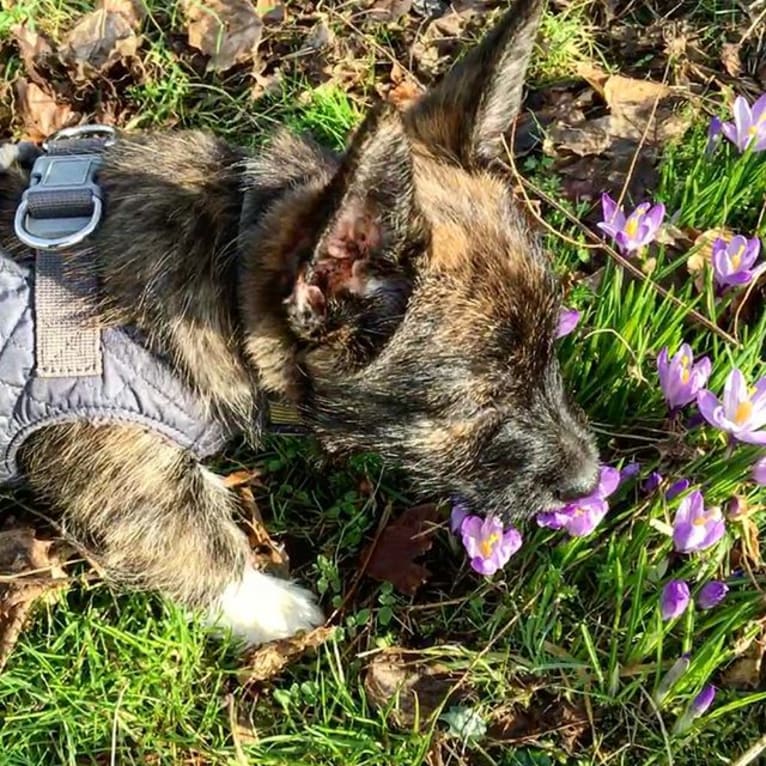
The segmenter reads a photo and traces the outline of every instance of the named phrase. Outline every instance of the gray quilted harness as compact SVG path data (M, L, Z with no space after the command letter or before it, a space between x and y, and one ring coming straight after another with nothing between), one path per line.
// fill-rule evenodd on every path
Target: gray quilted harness
M148 350L141 337L131 328L101 328L88 309L98 288L87 249L72 250L96 228L101 214L101 199L95 176L105 142L103 129L91 127L63 133L45 143L46 153L38 157L32 170L30 188L26 191L16 217L16 234L37 253L27 262L15 261L0 251L0 485L19 479L18 450L28 436L44 426L80 420L96 423L121 422L152 429L200 459L219 451L232 434L207 412L203 402L163 358ZM84 268L62 268L78 259Z

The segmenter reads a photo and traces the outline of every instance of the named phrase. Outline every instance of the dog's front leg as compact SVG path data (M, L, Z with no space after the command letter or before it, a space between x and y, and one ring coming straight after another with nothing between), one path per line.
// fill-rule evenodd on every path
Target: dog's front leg
M197 461L152 432L129 426L97 426L77 424L50 427L35 434L24 447L22 461L29 483L62 511L66 528L82 544L93 551L110 579L116 582L157 591L189 607L206 611L207 622L226 628L251 645L283 637L320 624L323 617L309 592L292 583L254 569L246 539L233 520L237 500L217 476L203 468Z

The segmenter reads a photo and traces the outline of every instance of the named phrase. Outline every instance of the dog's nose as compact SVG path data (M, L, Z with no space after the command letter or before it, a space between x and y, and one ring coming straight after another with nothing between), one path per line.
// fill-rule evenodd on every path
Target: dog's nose
M565 503L589 495L595 490L598 485L599 479L599 469L596 462L588 461L588 465L584 467L575 475L562 482L555 488L554 493L557 500Z

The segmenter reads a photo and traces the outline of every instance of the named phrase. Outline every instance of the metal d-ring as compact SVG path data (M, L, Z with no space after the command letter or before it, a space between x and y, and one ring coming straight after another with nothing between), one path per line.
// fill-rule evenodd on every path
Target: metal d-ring
M50 144L60 140L93 136L106 136L104 147L112 146L116 140L116 132L114 128L107 125L95 124L70 127L59 129L42 142L42 146L45 151L49 151Z
M75 232L53 239L39 237L27 231L26 225L28 202L23 198L17 209L14 222L16 236L27 246L41 250L64 249L78 244L95 231L101 218L102 204L100 198L93 195L93 210L90 218L84 226Z

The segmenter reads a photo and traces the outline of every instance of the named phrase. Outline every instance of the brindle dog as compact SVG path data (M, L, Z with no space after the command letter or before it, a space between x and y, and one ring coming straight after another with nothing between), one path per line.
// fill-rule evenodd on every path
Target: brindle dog
M91 243L98 256L103 321L137 326L221 419L257 439L251 415L264 395L288 396L329 453L371 449L407 471L424 494L459 494L479 513L519 519L591 490L597 480L597 448L580 412L568 402L554 350L560 291L549 261L517 205L501 168L505 136L521 107L524 78L544 0L518 0L496 27L435 87L402 114L382 105L368 114L342 157L325 151L306 139L282 132L255 158L209 134L191 132L123 137L105 153L100 179L108 211ZM95 550L114 580L159 591L189 606L205 608L251 643L269 640L318 623L323 619L309 591L253 569L246 540L232 520L237 500L212 473L158 435L129 425L77 423L39 430L24 446L22 460L29 485L61 510L67 529ZM24 182L7 175L0 191L2 247L19 254L9 223Z

